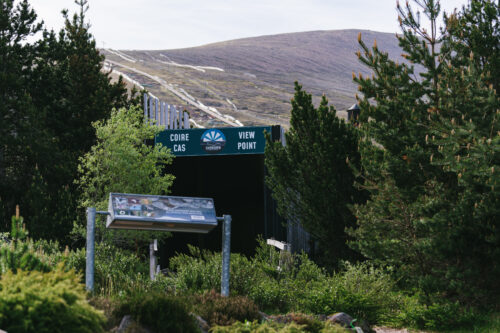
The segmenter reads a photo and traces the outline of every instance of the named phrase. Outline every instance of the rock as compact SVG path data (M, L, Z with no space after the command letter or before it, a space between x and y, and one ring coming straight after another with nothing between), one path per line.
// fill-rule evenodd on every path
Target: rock
M345 313L341 312L340 313L336 313L332 315L327 317L327 321L333 323L338 324L344 327L350 328L351 327L351 323L354 319L349 315Z
M143 327L141 327L138 323L134 321L130 315L125 315L122 319L119 326L113 330L113 332L118 333L150 333L152 332L147 329Z
M199 328L202 333L208 333L208 332L210 328L207 322L201 317L193 313L192 312L192 316L196 319L197 324Z
M374 332L366 321L360 320L356 320L346 313L340 312L341 313L336 313L328 317L327 316L327 321L333 323L338 324L342 326L347 328L351 328L351 323L356 327L362 330L363 333L370 333Z
M269 320L269 316L266 313L259 311L259 315L261 319L261 321L265 321Z

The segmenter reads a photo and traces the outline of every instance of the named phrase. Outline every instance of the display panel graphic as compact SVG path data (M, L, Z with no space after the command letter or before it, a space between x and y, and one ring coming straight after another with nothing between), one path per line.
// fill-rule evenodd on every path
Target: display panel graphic
M109 213L106 227L118 229L161 230L170 231L207 233L217 226L217 221L213 199L209 198L180 197L172 196L161 196L133 194L110 193L108 208Z

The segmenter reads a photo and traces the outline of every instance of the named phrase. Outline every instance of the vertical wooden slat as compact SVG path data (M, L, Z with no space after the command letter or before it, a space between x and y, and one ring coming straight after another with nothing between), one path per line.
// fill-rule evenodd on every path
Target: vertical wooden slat
M189 129L190 127L189 119L189 115L188 112L184 112L184 127L185 129Z
M167 123L167 119L168 103L167 105L164 101L163 104L163 114L162 125L166 127L164 128L168 128Z
M144 93L144 122L147 123L148 121L148 94L146 93Z
M153 99L151 96L149 99L149 106L148 119L148 123L151 124L152 124L152 117L153 119L152 113L154 108L153 105Z
M176 110L174 105L170 105L170 114L169 125L169 129L174 129L175 115Z
M163 102L159 101L159 118L157 122L157 125L160 126L162 121L162 103Z
M170 127L170 105L167 103L165 103L165 129L169 129Z
M172 128L177 129L178 127L178 111L176 106L174 106L174 127Z
M158 118L159 118L158 115L158 100L156 97L155 102L155 106L154 110L155 114L154 115L154 119L156 120L156 124L157 126Z

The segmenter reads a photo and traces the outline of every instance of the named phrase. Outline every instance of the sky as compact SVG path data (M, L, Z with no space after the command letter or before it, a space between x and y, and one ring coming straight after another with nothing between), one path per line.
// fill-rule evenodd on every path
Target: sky
M364 29L385 32L399 32L396 9L396 0L214 0L89 0L89 8L87 19L91 25L91 31L97 42L98 47L118 49L170 49L190 47L239 38L303 31L349 29ZM62 9L66 8L72 13L78 10L73 0L29 0L32 6L48 28L58 30L63 26ZM441 0L442 9L449 12L466 4L468 0Z

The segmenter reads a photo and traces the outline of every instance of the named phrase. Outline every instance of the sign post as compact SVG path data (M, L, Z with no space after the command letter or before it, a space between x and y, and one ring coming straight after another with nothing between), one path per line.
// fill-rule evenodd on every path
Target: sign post
M222 242L223 242L222 247L222 263L221 286L221 296L229 296L230 267L230 248L231 226L231 220L232 220L230 215L224 215L222 219L223 219Z
M85 277L86 285L86 289L93 292L94 280L94 263L95 255L94 257L95 243L95 223L96 207L88 207L87 210L87 225L86 248L86 273Z

